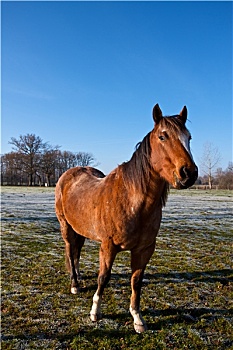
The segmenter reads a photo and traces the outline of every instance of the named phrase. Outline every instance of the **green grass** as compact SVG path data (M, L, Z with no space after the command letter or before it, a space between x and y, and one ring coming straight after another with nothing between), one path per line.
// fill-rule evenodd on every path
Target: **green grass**
M112 349L233 349L232 284L233 280L232 261L232 193L201 192L194 190L178 192L172 191L166 208L155 252L146 270L143 285L141 303L142 312L149 329L146 333L139 335L134 332L132 318L129 313L130 285L130 253L126 252L118 254L113 267L111 280L105 291L102 308L103 319L97 323L93 323L88 319L96 284L98 269L98 244L87 241L83 249L80 268L82 275L80 295L74 296L69 293L69 277L65 270L64 257L64 246L59 231L59 226L54 214L52 190L2 188L2 262L1 266L2 292L2 349Z

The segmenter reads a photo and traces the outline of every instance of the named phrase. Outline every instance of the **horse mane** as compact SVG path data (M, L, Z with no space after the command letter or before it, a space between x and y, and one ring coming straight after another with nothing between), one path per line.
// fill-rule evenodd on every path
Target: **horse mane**
M120 167L122 170L123 179L126 186L130 186L133 183L137 189L144 193L145 193L150 179L152 168L150 161L151 149L150 141L150 137L151 131L144 138L144 139L136 145L135 150L129 162L124 162ZM165 206L168 194L169 189L169 185L167 181L165 181L164 188L161 197L161 202L163 206Z

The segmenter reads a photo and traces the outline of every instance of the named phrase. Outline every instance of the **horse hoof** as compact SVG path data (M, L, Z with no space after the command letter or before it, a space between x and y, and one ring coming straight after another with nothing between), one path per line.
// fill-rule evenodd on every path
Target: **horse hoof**
M100 314L90 314L90 318L92 322L96 322L102 318L102 315Z
M145 323L144 325L142 324L143 325L134 324L134 328L137 333L142 333L146 331L147 329L147 327Z
M76 287L71 287L71 293L74 294L78 294L78 288Z

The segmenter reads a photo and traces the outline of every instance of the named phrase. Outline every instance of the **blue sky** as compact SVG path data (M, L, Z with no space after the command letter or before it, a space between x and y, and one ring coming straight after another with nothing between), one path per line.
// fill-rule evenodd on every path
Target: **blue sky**
M232 2L6 2L2 1L1 5L2 27L2 154L11 151L10 138L29 133L33 133L53 145L60 145L63 150L92 152L99 164L99 168L106 173L131 157L135 146L153 127L151 112L154 105L158 102L165 115L176 114L187 104L189 116L188 127L192 134L193 139L191 144L194 157L198 165L205 141L211 142L218 148L222 156L221 166L225 169L232 158Z

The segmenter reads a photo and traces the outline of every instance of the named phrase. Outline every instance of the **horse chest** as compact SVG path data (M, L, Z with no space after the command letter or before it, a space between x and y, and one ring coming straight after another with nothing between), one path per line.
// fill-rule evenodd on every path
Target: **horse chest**
M118 222L115 221L114 224L109 227L108 234L111 230L113 240L115 245L119 246L121 250L130 250L139 246L141 247L150 245L154 242L158 232L160 226L161 218L161 210L155 210L150 216L144 214L146 213L136 211L134 207L130 207L129 213L125 216Z

